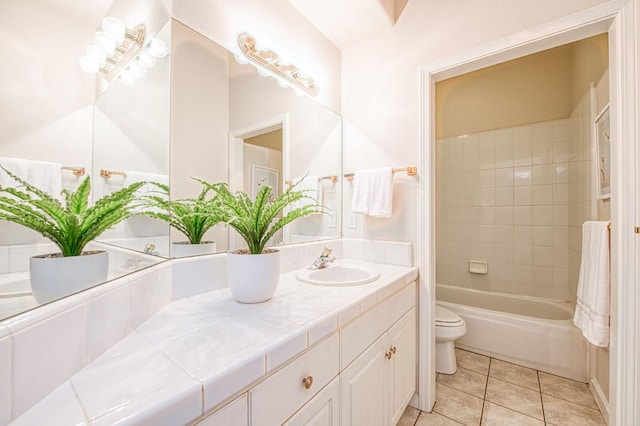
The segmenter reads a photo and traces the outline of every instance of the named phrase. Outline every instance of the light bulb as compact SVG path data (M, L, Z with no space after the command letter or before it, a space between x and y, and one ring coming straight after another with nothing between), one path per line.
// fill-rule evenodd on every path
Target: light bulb
M140 52L138 56L138 60L143 67L149 68L155 65L156 61L156 59L151 53L148 49L145 48Z
M289 84L285 81L279 78L278 77L277 82L280 87L287 88L289 87Z
M91 57L95 59L99 64L101 64L105 62L107 57L107 54L104 48L99 46L94 45L90 45L86 50L86 54Z
M89 73L96 73L100 68L100 63L93 57L88 55L84 55L86 56L81 57L79 61L81 68L85 71Z
M116 47L116 42L112 36L104 31L96 32L95 39L96 45L100 46L100 47L104 48L108 55L114 52Z
M165 42L160 39L156 38L152 38L149 43L147 47L152 55L158 58L162 58L167 56L169 54L169 50L166 45Z
M267 77L269 74L267 72L260 68L257 68L257 70L258 74L262 77Z
M134 84L137 79L133 72L128 67L122 71L119 76L120 80L125 84L129 86L135 85Z
M113 37L116 42L123 42L126 32L126 28L122 22L118 19L114 17L105 17L102 22L102 29L107 33Z

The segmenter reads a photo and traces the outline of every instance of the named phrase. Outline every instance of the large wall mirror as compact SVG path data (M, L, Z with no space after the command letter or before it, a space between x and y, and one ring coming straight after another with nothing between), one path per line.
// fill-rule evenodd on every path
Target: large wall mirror
M270 179L281 192L288 183L305 176L318 178L318 196L330 214L305 217L274 238L273 245L339 237L341 233L341 178L334 182L329 177L342 174L342 118L307 96L298 96L293 89L280 87L274 79L260 76L252 65L237 63L233 53L170 17L162 0L96 0L89 3L82 0L6 0L0 6L0 41L6 66L0 68L0 158L55 162L61 165L61 187L73 189L89 174L94 199L139 179L169 182L171 199L196 197L201 187L191 176L212 182L228 182L233 189L251 192L256 180ZM106 15L120 18L128 28L143 23L147 29L147 36L159 38L171 47L170 55L157 61L133 86L117 80L109 84L101 77L83 72L78 63ZM0 320L38 306L29 296L28 266L31 255L56 251L48 241L33 231L0 220ZM106 232L98 239L110 249L110 280L155 262L130 262L138 256L159 261L175 255L172 244L185 238L162 221L141 216L135 216ZM215 225L204 238L216 242L216 252L225 252L242 244L224 225ZM84 168L85 175L74 174L73 168Z

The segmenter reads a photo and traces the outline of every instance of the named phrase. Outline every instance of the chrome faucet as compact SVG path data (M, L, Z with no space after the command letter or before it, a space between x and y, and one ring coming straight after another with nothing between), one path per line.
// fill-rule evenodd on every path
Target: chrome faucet
M328 264L335 261L335 256L331 256L332 250L326 247L324 247L322 254L307 268L312 270L326 268Z

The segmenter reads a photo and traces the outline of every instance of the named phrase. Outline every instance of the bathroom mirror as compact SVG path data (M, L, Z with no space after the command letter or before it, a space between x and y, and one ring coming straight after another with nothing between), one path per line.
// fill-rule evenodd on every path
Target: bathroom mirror
M171 60L171 198L176 199L198 196L201 185L189 177L195 177L211 182L228 182L233 190L242 190L252 195L252 172L275 182L278 193L286 188L286 182L308 175L317 177L340 176L342 168L342 118L307 96L298 96L293 89L279 86L275 79L260 76L255 67L237 62L232 52L173 19L171 33L172 49ZM338 237L341 231L340 220L341 180L322 179L318 184L318 194L330 214L307 217L291 224L273 240L274 245ZM216 225L203 239L215 242L217 253L240 247L241 241L223 225ZM171 229L171 243L185 240L184 236ZM177 255L172 247L172 256Z
M96 156L122 148L106 145L96 150L93 142L94 104L98 94L111 88L93 74L83 71L78 62L92 43L104 16L118 16L128 27L144 22L149 35L156 34L170 18L161 0L97 0L90 2L82 0L7 0L0 3L0 43L3 53L3 65L0 69L0 157L17 161L44 161L60 166L61 189L75 189L84 178L90 176L94 197L100 190L100 178L93 166ZM52 243L34 231L0 220L0 320L36 307L35 300L30 296L29 259L34 255L59 251ZM114 279L158 262L161 258L139 256L115 247L109 250L109 279ZM163 151L165 169L168 161L168 142L164 141ZM46 187L47 182L33 182L37 186ZM112 134L118 131L117 125L112 125ZM132 165L127 168L138 169L138 165Z
M168 63L153 71L159 74L155 80L150 79L132 92L130 87L112 85L96 102L94 173L106 168L123 172L140 171L161 175L165 173L163 153L168 155L171 200L197 197L202 188L195 178L211 182L227 182L235 190L243 190L251 195L251 170L271 169L271 178L276 175L278 191L282 191L288 182L307 175L318 178L318 195L329 213L304 218L290 225L273 240L274 245L338 237L341 233L340 218L341 183L342 157L342 117L306 96L298 96L293 89L280 87L274 79L260 76L254 66L237 63L232 52L176 20L172 20L162 31L162 38L172 47ZM198 254L198 247L194 253L184 249L185 236L174 229L169 230L156 220L138 216L106 234L101 241L140 251L152 244L153 254L170 257ZM214 242L206 253L223 252L239 246L240 242L226 226L218 224L205 234L203 241ZM109 179L101 179L101 185L109 186L121 184L127 176L114 175ZM133 155L123 158L112 142L120 137L123 150ZM271 136L271 142L259 142L267 136Z
M259 184L270 183L276 193L280 193L299 180L305 177L304 189L326 207L327 214L312 215L295 221L286 227L274 239L273 244L287 244L339 237L341 233L340 221L342 169L342 121L340 116L311 99L290 88L282 88L274 78L260 76L253 65L240 63L230 54L229 64L230 76L230 172L232 189L242 190L251 195ZM231 248L241 247L234 232L230 237Z
M89 3L82 0L7 0L0 5L0 38L5 66L0 68L0 97L2 104L0 119L0 157L45 161L61 163L62 187L73 188L86 176L90 175L95 197L123 185L125 175L112 173L109 178L100 177L100 170L169 175L172 198L196 197L200 187L190 176L213 182L225 181L233 184L245 174L241 168L230 167L230 159L238 160L229 147L251 145L244 139L266 132L265 122L279 120L282 163L277 183L283 189L286 181L307 175L320 177L336 175L338 182L321 181L323 202L335 214L304 218L288 227L287 233L277 237L277 244L337 237L341 234L340 213L342 157L341 117L308 97L297 97L293 90L279 87L274 79L260 77L252 66L238 64L230 51L175 20L170 20L162 0L96 0ZM149 34L161 38L172 47L170 55L151 69L133 87L116 80L111 86L95 75L84 72L78 64L105 16L117 16L129 27L144 22ZM135 262L136 268L130 269L126 249L141 252L151 242L159 261L171 254L169 241L179 241L182 237L163 223L143 221L136 217L102 235L99 241L112 245L116 261L109 277L115 278L153 262ZM32 255L54 251L48 241L37 233L0 220L0 287L17 282L27 285L28 263ZM211 233L220 253L234 245L226 227L218 224ZM16 304L14 300L10 311L0 311L0 319L33 308L33 304ZM75 168L84 170L84 175L72 172ZM255 128L256 134L245 133L248 128Z
M92 173L94 177L93 194L96 199L138 181L155 181L169 186L170 102L170 57L157 58L154 64L132 85L126 85L119 78L106 88L95 101L93 112L93 160ZM129 249L168 257L169 225L161 220L141 215L136 215L100 235L99 241ZM171 25L167 17L167 23L152 37L163 41L167 46L171 45ZM155 193L157 188L147 184L139 192L143 194Z

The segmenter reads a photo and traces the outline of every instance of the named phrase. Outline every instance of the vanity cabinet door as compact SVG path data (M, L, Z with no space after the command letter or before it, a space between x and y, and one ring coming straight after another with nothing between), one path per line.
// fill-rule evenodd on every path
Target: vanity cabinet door
M388 426L386 421L388 417L387 406L388 393L387 388L389 369L385 367L389 361L386 357L388 338L386 333L376 341L348 367L340 374L341 400L341 424L347 426L365 425L370 426Z
M391 420L389 424L394 425L398 422L402 415L405 408L415 392L416 386L416 319L415 308L413 308L400 319L388 332L389 340L389 350L392 354L389 365L391 371L389 376L391 381L389 388L391 395L389 395L390 411Z
M338 376L320 392L289 420L283 426L340 426L340 412L339 408L340 398L340 382Z
M247 397L246 393L240 397L229 403L209 416L196 423L197 426L248 426L248 414Z

